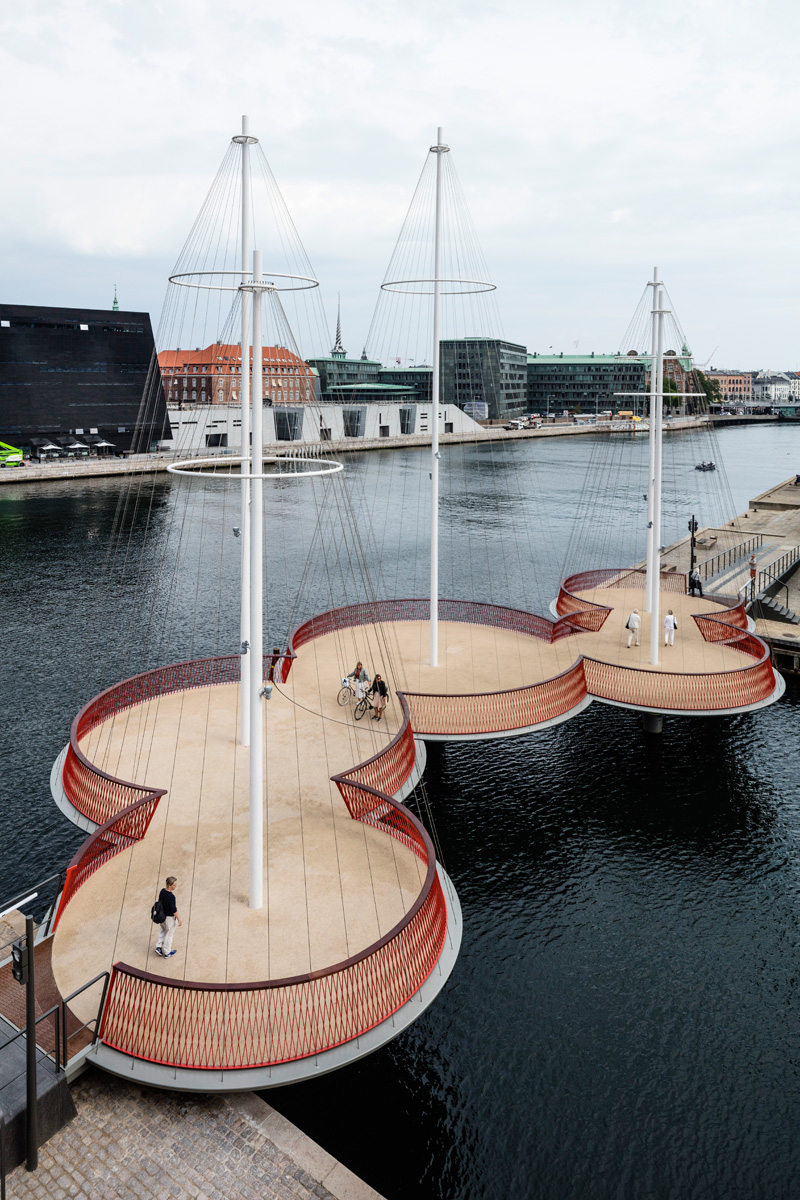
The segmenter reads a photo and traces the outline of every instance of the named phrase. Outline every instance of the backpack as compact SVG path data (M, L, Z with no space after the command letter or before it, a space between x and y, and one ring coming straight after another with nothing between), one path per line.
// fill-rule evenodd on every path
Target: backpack
M151 911L151 920L158 925L163 924L166 918L162 902L159 897L153 905Z

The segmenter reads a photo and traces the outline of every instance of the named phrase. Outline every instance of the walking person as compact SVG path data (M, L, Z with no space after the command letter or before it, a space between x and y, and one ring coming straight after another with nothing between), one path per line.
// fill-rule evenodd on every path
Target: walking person
M365 684L369 682L369 677L362 665L361 661L358 661L355 668L346 678L353 680L353 689L358 700L363 699L365 694Z
M677 629L677 622L672 609L669 609L664 619L664 645L674 645L674 636Z
M641 618L638 609L633 609L628 618L625 626L629 631L627 646L629 649L635 636L635 646L640 646L639 632L641 625Z
M170 958L176 954L176 950L172 949L172 942L176 925L182 926L182 922L177 910L175 891L177 883L176 877L170 876L166 878L166 886L160 890L159 902L162 906L165 917L164 922L161 924L155 952L163 958Z
M699 597L703 596L702 580L698 569L695 566L690 573L689 578L689 592L691 596L695 596L696 591L699 592Z
M372 687L368 690L368 694L371 698L372 705L375 710L373 714L373 719L380 721L388 701L388 687L377 672Z

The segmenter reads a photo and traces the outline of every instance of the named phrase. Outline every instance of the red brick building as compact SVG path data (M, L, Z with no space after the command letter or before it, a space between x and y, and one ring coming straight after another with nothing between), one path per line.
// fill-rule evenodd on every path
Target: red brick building
M241 345L215 343L203 349L162 351L158 356L167 402L174 404L240 404ZM310 367L294 353L282 347L264 346L263 351L264 399L274 403L295 404L312 402L315 398L315 376Z

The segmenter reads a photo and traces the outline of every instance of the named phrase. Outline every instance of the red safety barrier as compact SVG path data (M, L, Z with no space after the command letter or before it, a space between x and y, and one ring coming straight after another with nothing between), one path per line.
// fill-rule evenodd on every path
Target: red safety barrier
M421 822L393 796L411 776L417 755L406 700L399 695L404 717L401 728L391 743L371 759L334 778L352 816L397 839L426 864L426 876L418 898L400 922L373 946L337 965L301 976L249 984L202 984L159 977L118 963L114 968L99 1035L106 1044L133 1056L172 1066L211 1069L260 1067L305 1057L347 1042L390 1017L419 990L441 955L447 928L447 908L436 867L434 848ZM95 813L139 794L89 837L70 863L55 925L82 883L106 862L144 837L161 795L99 772L71 742L69 791ZM238 680L239 658L180 664L125 681L101 694L82 710L72 727L75 741L116 712L169 692ZM285 677L295 656L291 647L279 665L265 654L264 674L272 663L276 674Z
M164 791L154 791L144 795L102 826L79 848L68 867L54 925L56 929L67 906L77 891L90 876L118 853L129 848L144 837Z
M395 795L411 776L416 760L416 748L410 720L409 707L404 693L397 693L403 715L401 728L389 744L369 759L345 772L333 776L348 809L355 819L365 820L375 806L385 808L384 795Z
M431 851L431 865L424 889L409 915L379 942L342 963L325 970L279 980L242 984L201 984L160 977L116 963L99 1033L103 1043L134 1057L166 1065L209 1070L262 1067L307 1057L346 1043L386 1020L418 991L437 963L446 937L447 910Z
M744 707L766 700L773 694L776 683L768 649L756 638L746 634L733 636L729 641L738 650L757 660L750 665L728 671L705 673L674 673L621 666L598 661L587 657L583 660L587 690L595 697L660 711L672 710L692 712L715 711Z
M62 773L62 783L67 797L78 812L98 825L102 825L136 800L152 791L159 796L165 793L120 780L100 770L89 761L80 749L80 741L99 725L130 708L168 694L204 687L239 682L241 660L239 655L188 661L159 668L137 675L111 686L87 703L73 721L68 749ZM276 665L276 672L285 681L294 654L289 650ZM274 655L263 655L263 679L267 679Z
M484 735L528 728L564 715L574 708L586 697L587 692L581 658L569 669L557 676L536 684L500 692L456 695L440 695L405 692L414 731L418 736L433 735L459 737L467 734Z

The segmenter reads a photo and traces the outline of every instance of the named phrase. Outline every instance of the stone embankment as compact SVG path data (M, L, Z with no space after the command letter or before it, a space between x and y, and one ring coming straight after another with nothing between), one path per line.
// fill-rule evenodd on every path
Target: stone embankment
M178 457L185 459L190 456L188 452L177 455L166 451L150 455L133 455L125 459L81 459L41 464L29 463L26 467L0 470L0 484L21 484L77 478L95 478L111 476L125 476L163 472ZM535 429L507 430L502 427L482 427L479 432L440 434L440 445L467 443L481 445L501 441L570 436L584 436L599 433L632 433L637 431L637 424L617 421L594 424L547 424ZM330 455L402 448L431 446L431 439L428 433L376 439L349 439L333 442L285 442L264 446L265 455L285 455L289 449L295 454ZM671 418L665 428L671 431L691 429L707 424L707 417ZM197 450L192 456L201 457L210 455L207 450ZM226 455L220 454L223 462Z
M8 1176L8 1195L16 1200L128 1200L313 1200L382 1200L377 1193L252 1092L223 1097L161 1092L131 1085L91 1069L72 1088L78 1116L40 1149L38 1170L28 1174L23 1164Z

